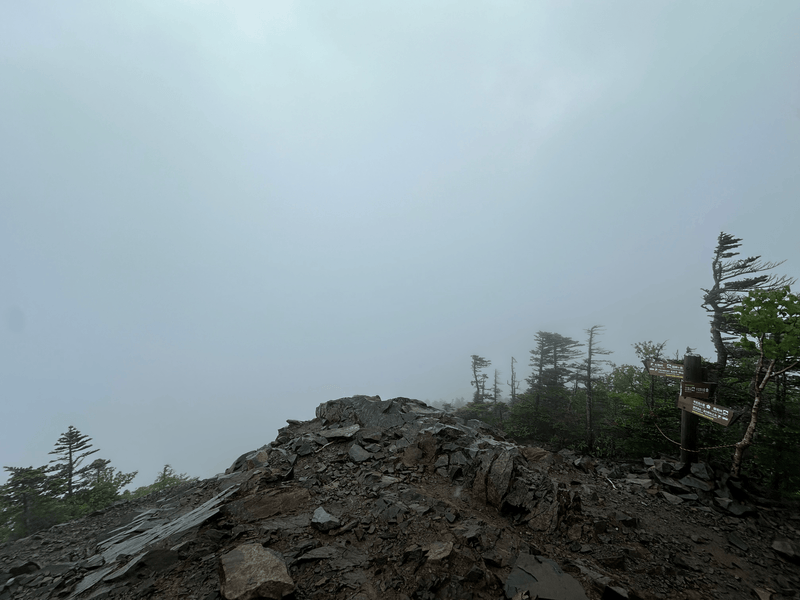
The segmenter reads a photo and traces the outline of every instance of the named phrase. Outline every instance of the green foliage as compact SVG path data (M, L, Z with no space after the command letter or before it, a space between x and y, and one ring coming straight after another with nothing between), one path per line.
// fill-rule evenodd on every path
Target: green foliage
M575 380L577 364L575 362L581 353L578 349L583 345L573 339L556 333L539 331L534 337L535 347L530 352L530 365L532 372L528 380L529 387L526 393L537 404L543 404L556 411L564 409L570 400L570 393L567 387L568 383Z
M797 460L797 450L800 446L800 423L796 417L787 423L781 423L773 419L762 419L759 430L759 434L751 448L751 454L748 469L751 473L757 474L758 478L763 485L776 495L788 495L797 494L800 489L800 464Z
M549 410L545 409L541 404L536 402L534 397L530 394L526 392L518 396L517 402L510 409L510 416L505 428L506 432L516 439L521 440L533 440L542 439L542 424L546 422L549 418Z
M541 403L536 403L534 394L530 391L520 396L518 402L511 407L504 431L521 442L540 445L548 445L554 450L567 446L580 453L591 452L594 456L606 458L640 458L645 456L676 455L678 447L667 439L680 440L680 412L674 404L679 392L678 380L652 376L641 366L621 365L598 377L593 384L596 440L590 451L584 435L585 414L580 408L585 399L585 390L579 389L571 394L571 399L562 410L556 410ZM729 444L734 436L733 432L709 422L701 421L699 437L702 446ZM648 354L660 353L664 344L643 343L639 347ZM720 450L703 454L705 458L722 459L730 450Z
M777 290L795 282L792 278L768 273L783 262L772 262L762 261L760 256L738 258L742 240L721 231L712 261L713 286L708 289L704 289L703 306L711 316L711 337L717 353L717 367L724 377L729 357L737 352L733 344L741 334L741 328L736 312L746 295L752 291L765 290Z
M791 392L788 388L788 373L800 366L800 297L791 293L789 285L777 289L751 290L736 311L742 333L739 346L758 356L752 376L751 387L754 396L748 425L741 440L736 445L731 467L731 475L738 476L742 467L744 453L756 440L756 430L759 425L762 432L771 430L763 422L777 424L777 431L791 431L795 422L786 418L792 412L787 402L795 398L796 386ZM777 479L783 482L786 478L782 465L770 464L774 459L761 467L778 474ZM774 443L781 449L785 444L785 436L777 435ZM774 395L774 406L769 406L769 399ZM775 453L765 452L761 456L770 456ZM767 411L761 410L765 403Z
M509 409L508 416L504 425L504 429L511 437L525 443L541 445L547 445L553 449L559 449L576 443L583 437L584 422L580 414L573 409L581 399L575 399L574 403L570 401L569 395L565 394L564 399L565 407L559 410L552 406L537 401L534 393L526 392L518 397L518 401Z
M471 402L455 410L455 416L468 420L473 419L482 421L495 427L501 427L508 414L508 406L501 402L496 403L476 402Z
M127 491L122 494L122 498L127 499L132 499L142 497L180 484L197 480L197 478L190 477L184 473L180 474L176 473L170 465L166 464L153 483L147 486L143 486L138 488L132 492Z
M800 360L800 296L791 293L789 286L773 290L752 290L736 310L740 326L744 329L740 341L741 346L746 350L763 352L764 357L770 360L787 360L791 362Z
M80 517L93 511L104 508L120 498L119 490L131 482L137 473L122 473L107 465L109 461L103 461L104 466L92 481L88 481L79 489L73 490L73 496L66 495L66 483L59 472L45 466L34 468L4 467L10 474L9 480L0 489L0 541L24 537L62 522Z
M58 496L61 491L62 481L49 476L47 467L4 467L10 474L9 480L0 489L0 512L2 519L0 530L1 539L18 539L60 522L71 515L68 508L58 501Z
M104 508L121 498L120 490L126 486L134 479L138 472L124 473L116 471L114 467L107 466L110 461L101 461L104 465L96 473L89 484L75 494L72 501L79 513L84 514Z
M598 430L598 440L604 439L603 453L609 457L637 457L673 453L675 448L663 435L674 438L679 435L679 414L673 405L677 392L677 386L664 378L653 378L641 367L623 365L614 367L611 372L601 379L596 386L599 407ZM651 409L647 400L652 389L654 399ZM659 432L659 426L664 434Z
M60 436L56 443L54 450L49 453L58 457L50 462L55 463L52 469L65 484L67 497L70 497L84 486L83 477L85 471L78 469L85 458L99 451L99 449L91 450L90 438L82 433L70 424L67 431Z
M8 482L0 487L0 541L25 537L35 532L106 507L120 498L120 490L132 481L137 472L123 473L115 470L107 459L97 459L88 466L80 469L81 461L98 450L90 450L89 438L70 425L67 432L60 437L52 454L58 455L55 466L27 467L4 467L10 474Z

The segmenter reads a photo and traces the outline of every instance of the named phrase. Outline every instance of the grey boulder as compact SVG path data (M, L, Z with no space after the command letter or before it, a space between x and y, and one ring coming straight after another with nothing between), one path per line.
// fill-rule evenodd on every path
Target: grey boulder
M220 565L221 593L226 600L253 600L259 598L278 600L294 591L295 585L287 570L286 564L277 554L257 543L240 545L221 557Z

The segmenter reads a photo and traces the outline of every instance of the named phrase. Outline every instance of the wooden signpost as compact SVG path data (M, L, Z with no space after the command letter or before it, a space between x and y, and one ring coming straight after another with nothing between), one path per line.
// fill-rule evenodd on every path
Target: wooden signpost
M697 428L700 417L708 419L724 426L729 426L732 416L732 411L728 408L708 402L708 398L712 398L717 384L702 381L702 372L700 356L686 355L682 365L676 361L646 361L645 366L650 374L681 379L681 391L676 406L681 408L681 462L697 462Z
M708 419L724 426L729 426L734 411L729 408L714 404L698 398L680 396L678 400L678 406L685 411L688 411L700 417Z
M713 396L713 390L716 385L709 383L694 383L681 380L681 396L696 398L707 399Z
M656 375L675 378L682 379L684 375L684 365L676 361L651 361L649 360L644 363L650 375Z

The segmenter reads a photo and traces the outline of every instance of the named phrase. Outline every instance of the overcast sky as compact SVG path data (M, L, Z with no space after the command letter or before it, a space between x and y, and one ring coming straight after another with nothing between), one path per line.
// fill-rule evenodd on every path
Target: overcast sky
M582 340L587 327L606 326L601 342L616 363L636 364L633 342L667 340L670 354L692 347L709 359L714 357L700 288L711 286L710 260L721 230L744 239L742 253L785 262L778 272L800 278L800 3L796 2L310 2L3 2L0 17L0 465L41 466L61 433L74 424L122 471L140 470L134 486L151 483L163 465L204 478L226 469L239 454L271 442L287 418L311 419L318 403L355 393L436 401L470 396L470 354L486 356L507 380L513 355L524 378L535 332L551 331Z

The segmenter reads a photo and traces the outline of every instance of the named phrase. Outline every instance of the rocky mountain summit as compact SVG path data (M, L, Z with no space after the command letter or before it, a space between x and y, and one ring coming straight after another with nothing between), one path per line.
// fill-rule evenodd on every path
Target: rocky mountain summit
M480 421L465 421L412 399L357 396L322 403L312 421L291 421L270 444L239 457L225 473L112 507L0 547L0 599L103 599L174 598L242 600L285 597L352 600L435 599L685 599L796 598L800 589L800 513L757 496L743 483L700 463L685 465L664 459L645 459L644 464L599 463L589 457L517 445Z

